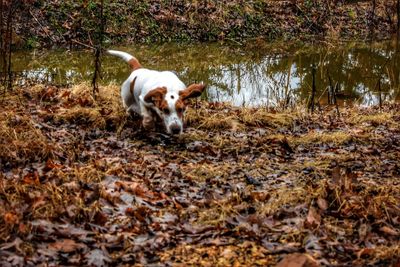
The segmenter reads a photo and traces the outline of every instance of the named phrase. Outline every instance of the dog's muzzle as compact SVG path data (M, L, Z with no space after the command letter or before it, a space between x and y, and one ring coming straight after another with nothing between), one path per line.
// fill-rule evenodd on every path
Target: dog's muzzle
M175 135L180 134L182 130L182 127L180 125L176 124L172 124L169 128L171 133Z

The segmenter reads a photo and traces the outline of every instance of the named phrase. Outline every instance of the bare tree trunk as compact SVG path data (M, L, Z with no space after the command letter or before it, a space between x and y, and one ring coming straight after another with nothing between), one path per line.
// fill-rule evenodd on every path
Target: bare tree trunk
M4 34L4 30L3 25L4 25L3 16L4 5L3 4L3 0L0 0L0 66L1 64L0 73L1 71L0 77L1 85L5 87L5 83L6 63L6 59L4 46L5 46Z
M0 74L1 84L5 92L12 89L13 81L12 64L11 60L12 56L12 52L11 48L12 42L12 32L13 18L14 12L20 2L12 0L10 1L6 1L0 0L0 52L1 76Z
M12 53L11 49L12 37L12 23L13 15L14 1L10 1L10 4L8 12L7 23L6 32L7 30L7 38L6 36L7 42L7 48L6 53L8 58L7 59L7 80L8 78L7 86L7 90L11 90L12 88L12 82L13 78L12 76L11 61Z
M99 90L98 85L98 78L101 78L101 58L103 42L104 29L105 25L104 9L104 0L101 0L100 13L100 19L99 32L97 36L96 37L96 42L98 42L96 46L95 55L95 68L93 77L92 82L93 89L92 94L93 92L93 97L96 98L96 94L97 94Z
M379 101L379 108L382 109L382 94L381 83L381 79L380 77L378 81L378 85Z
M312 69L312 88L310 104L309 105L309 109L311 109L311 113L313 113L315 108L315 103L316 87L315 75L316 73L316 68L313 64Z
M400 36L400 0L397 0L396 8L397 10L397 36Z
M376 0L372 0L372 9L371 13L370 26L370 33L372 36L374 29L375 13L376 7Z

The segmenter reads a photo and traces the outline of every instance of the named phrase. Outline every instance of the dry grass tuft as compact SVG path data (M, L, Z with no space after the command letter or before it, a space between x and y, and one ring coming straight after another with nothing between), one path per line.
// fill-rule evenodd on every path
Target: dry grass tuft
M104 129L105 127L110 126L113 128L119 128L126 120L126 114L122 106L119 89L117 85L101 86L94 99L92 92L92 87L85 83L83 83L73 87L70 92L71 92L63 101L67 104L72 104L73 106L62 110L58 113L55 116L56 121L63 122L67 122L79 124L85 124L91 127L96 127Z
M362 115L358 114L358 115L350 117L349 120L350 123L358 124L367 123L373 125L380 125L388 123L390 124L394 121L392 119L393 115L387 112L384 112L375 114Z
M280 127L284 126L287 127L292 125L294 119L293 115L284 113L272 113L266 109L262 108L259 109L243 108L238 115L241 122L248 126L263 127Z
M306 189L302 185L297 187L283 187L270 191L271 197L268 202L262 203L261 204L258 210L259 213L268 216L274 214L286 206L294 206L301 203L309 203L309 198L310 196Z
M47 138L41 130L40 125L27 115L18 115L13 112L4 112L0 114L0 155L1 161L13 163L22 163L29 159L43 160L52 157L53 151L57 145Z
M186 114L186 120L189 125L198 129L213 130L230 130L242 132L246 130L249 127L290 127L293 123L295 117L291 114L287 113L273 113L264 108L257 109L251 108L238 108L226 103L222 104L212 104L202 103L201 107L195 109L189 108Z
M344 144L352 139L352 136L348 133L343 131L329 132L321 132L311 131L306 134L298 137L292 136L288 138L288 139L291 144L298 145L302 144L305 145L314 144L318 145L324 143L332 143L338 145Z
M74 123L80 125L89 125L92 127L100 128L104 128L106 124L106 120L105 119L100 112L99 109L94 108L90 108L80 107L77 106L72 108L60 110L55 116L55 121L59 123Z

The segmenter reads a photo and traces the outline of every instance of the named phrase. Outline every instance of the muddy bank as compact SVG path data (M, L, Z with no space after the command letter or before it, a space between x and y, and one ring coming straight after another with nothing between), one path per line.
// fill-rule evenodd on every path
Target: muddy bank
M387 38L396 31L397 19L395 1L206 1L119 1L106 2L103 13L106 22L104 39L107 44L123 44L162 41L195 41L239 40L258 37L269 39L300 39L331 38L335 39L350 38ZM98 37L100 18L99 20L100 9L98 1L53 1L23 1L14 20L14 42L17 47L77 46L81 43L93 45Z
M100 266L122 264L147 265L153 263L214 266L241 265L273 265L282 260L308 262L309 266L313 264L367 266L399 264L400 190L399 182L400 134L400 105L387 105L382 108L340 108L340 116L328 107L311 116L300 107L290 110L236 108L222 103L192 103L187 115L187 130L179 139L160 134L140 131L140 121L127 118L121 107L117 86L102 87L98 98L94 100L87 85L78 85L70 89L39 85L18 89L4 98L0 110L0 248L1 266L34 266L44 263L51 265L87 265Z

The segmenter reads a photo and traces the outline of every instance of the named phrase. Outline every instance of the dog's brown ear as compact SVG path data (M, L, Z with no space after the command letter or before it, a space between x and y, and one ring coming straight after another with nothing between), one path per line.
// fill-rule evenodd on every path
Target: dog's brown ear
M201 96L202 93L206 87L206 85L204 84L193 84L189 86L184 90L179 92L180 97L182 100L186 100L187 99Z
M146 95L144 98L144 101L150 103L151 103L156 106L159 106L162 101L165 97L167 91L166 87L159 87L152 90L148 93Z

